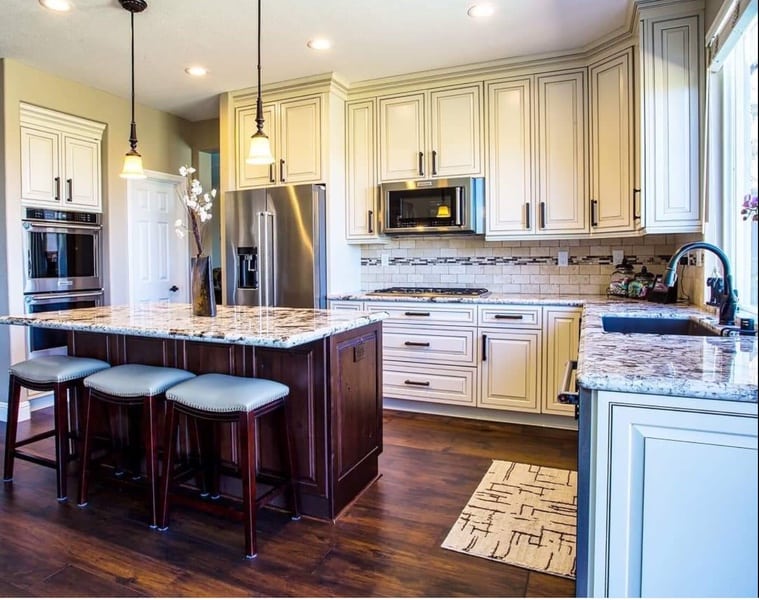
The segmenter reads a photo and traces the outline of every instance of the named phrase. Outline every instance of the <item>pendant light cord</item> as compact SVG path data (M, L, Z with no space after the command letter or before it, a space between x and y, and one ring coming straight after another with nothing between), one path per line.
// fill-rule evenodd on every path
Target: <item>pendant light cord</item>
M257 131L262 133L264 121L263 115L261 93L261 0L258 0L258 10L257 41L257 77L258 83L257 106L256 122L257 124Z
M135 153L137 145L135 115L135 54L134 50L135 46L134 41L134 11L130 11L131 19L130 18L131 26L131 116L130 137L129 141L131 149Z

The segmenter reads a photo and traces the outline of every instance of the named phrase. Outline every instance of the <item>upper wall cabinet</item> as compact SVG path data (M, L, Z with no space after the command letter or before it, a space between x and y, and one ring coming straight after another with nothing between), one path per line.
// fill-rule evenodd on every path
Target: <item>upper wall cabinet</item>
M352 242L366 243L378 240L378 212L376 204L378 195L376 167L376 137L375 100L370 99L346 103L346 239Z
M54 111L22 103L20 107L21 139L21 201L24 206L47 207L78 211L102 212L101 142L105 125Z
M319 183L322 177L322 120L321 97L315 96L271 103L264 106L263 113L265 121L264 130L269 137L275 161L272 165L250 165L245 162L248 154L250 137L256 132L256 106L240 106L235 109L236 127L236 179L237 189L251 188L290 183Z
M590 225L592 233L605 232L625 232L633 230L637 224L638 208L633 205L638 200L634 184L634 149L632 65L632 49L591 64L589 68L590 130Z
M380 180L387 181L437 177L470 176L482 174L482 136L481 84L475 84L462 87L444 88L411 94L379 97L379 146Z
M702 213L700 193L700 148L701 96L704 34L701 13L661 17L657 11L641 11L641 38L642 70L641 89L643 118L642 131L643 195L645 206L645 229L647 233L702 232Z

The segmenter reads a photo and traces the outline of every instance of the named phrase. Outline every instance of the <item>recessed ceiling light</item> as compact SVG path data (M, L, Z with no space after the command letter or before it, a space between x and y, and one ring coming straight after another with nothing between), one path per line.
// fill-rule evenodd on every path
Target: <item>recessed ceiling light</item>
M492 16L495 12L495 8L490 4L475 4L470 7L467 11L468 16L475 18L486 17Z
M39 3L44 7L50 10L61 12L65 12L70 10L73 8L73 4L68 0L39 0Z
M322 38L316 38L307 42L307 46L312 49L317 50L325 50L331 48L331 43L328 39Z
M185 72L194 77L202 77L206 75L208 71L205 67L197 65L185 68Z

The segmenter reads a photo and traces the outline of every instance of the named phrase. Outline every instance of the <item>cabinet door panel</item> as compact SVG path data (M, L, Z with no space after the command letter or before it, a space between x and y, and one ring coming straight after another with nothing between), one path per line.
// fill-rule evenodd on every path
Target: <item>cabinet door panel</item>
M503 330L480 330L480 334L484 335L483 348L485 355L480 365L480 395L478 405L482 407L536 413L540 411L538 393L540 333L524 331L514 332Z
M252 165L245 163L248 155L251 136L257 131L257 125L255 120L257 108L253 107L237 108L236 113L236 142L237 156L236 167L237 189L271 185L276 182L273 180L274 166L270 165ZM263 109L264 125L264 131L269 138L273 156L278 157L275 115L276 113L274 105L265 105Z
M54 132L38 130L31 128L21 127L22 200L26 201L58 205L63 182L55 178L59 176L59 152L60 136Z
M574 415L574 406L558 403L557 395L562 385L566 364L570 360L577 360L579 348L579 334L581 310L554 308L545 308L544 313L543 362L544 382L545 387L543 395L542 412L547 414L568 415Z
M321 102L319 98L310 98L302 100L280 103L280 158L285 160L284 167L280 171L280 183L295 183L318 182L321 177L321 141L322 137L321 122Z
M65 164L65 185L62 190L65 205L80 208L91 209L100 207L99 170L100 166L99 145L95 140L87 140L66 136L64 140Z
M488 86L488 130L490 155L487 179L488 191L486 195L487 208L486 215L486 235L496 235L504 233L522 233L533 232L536 228L534 193L532 115L532 79L521 79Z
M591 199L596 201L595 224L591 223L592 231L630 231L633 227L632 205L633 201L633 134L631 122L632 109L630 53L626 53L590 67L591 155Z
M539 201L544 204L545 219L540 218L539 227L541 231L560 231L566 233L583 233L588 231L586 204L586 144L584 71L574 71L569 73L538 78L538 161Z
M351 103L347 106L346 181L347 192L346 203L347 216L346 221L346 237L350 240L376 239L377 235L377 210L375 205L377 193L376 179L375 128L375 105L373 100L360 102Z
M424 95L420 93L396 98L381 98L379 102L380 112L380 176L382 180L393 180L415 178L429 175L425 168L419 169L419 152L424 152L424 129L425 125L424 104Z
M429 151L436 153L428 158L429 176L456 176L481 174L481 95L479 85L461 89L435 91L430 93L430 142Z

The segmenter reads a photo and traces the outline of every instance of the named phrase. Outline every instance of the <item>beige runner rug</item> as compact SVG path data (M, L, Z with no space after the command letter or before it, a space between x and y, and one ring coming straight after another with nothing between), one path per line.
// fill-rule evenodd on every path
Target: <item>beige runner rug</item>
M577 491L577 472L511 462L494 460L491 466L442 544L443 548L574 579L576 566L575 562Z

